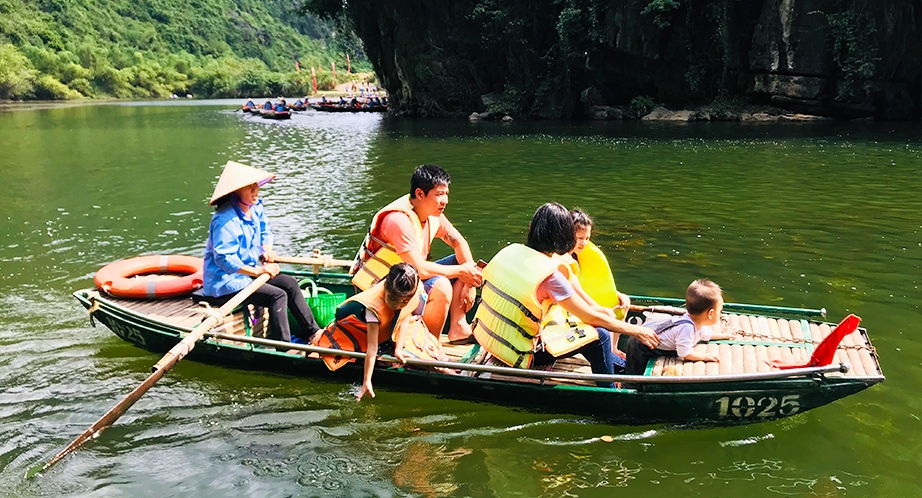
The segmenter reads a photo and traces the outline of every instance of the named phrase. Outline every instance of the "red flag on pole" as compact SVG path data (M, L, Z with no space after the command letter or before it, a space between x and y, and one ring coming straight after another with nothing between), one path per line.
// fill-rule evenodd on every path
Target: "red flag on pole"
M347 74L351 74L351 63L349 55L347 53L346 57L347 61Z

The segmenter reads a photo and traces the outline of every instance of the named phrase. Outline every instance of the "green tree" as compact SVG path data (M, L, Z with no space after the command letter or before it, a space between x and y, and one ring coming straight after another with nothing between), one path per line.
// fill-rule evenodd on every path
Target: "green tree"
M29 59L19 52L16 47L8 43L0 44L0 99L11 99L22 98L30 95L33 88L33 81L38 72L33 67Z

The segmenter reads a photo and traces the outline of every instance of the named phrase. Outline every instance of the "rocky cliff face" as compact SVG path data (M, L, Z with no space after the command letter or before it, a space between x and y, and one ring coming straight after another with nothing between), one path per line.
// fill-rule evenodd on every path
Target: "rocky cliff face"
M719 98L768 104L792 111L846 119L862 117L895 120L919 119L922 96L922 8L917 0L718 0L627 0L621 3L602 0L377 0L352 0L345 7L383 84L390 94L391 108L398 114L424 116L461 116L484 111L521 117L564 118L588 116L593 106L626 106L640 96L675 107L703 103Z

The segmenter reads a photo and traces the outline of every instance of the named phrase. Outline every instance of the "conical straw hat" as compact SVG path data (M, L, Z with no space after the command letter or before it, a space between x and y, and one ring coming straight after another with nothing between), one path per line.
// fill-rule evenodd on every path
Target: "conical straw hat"
M239 163L232 161L228 161L215 187L215 190L209 203L210 205L222 197L239 189L255 183L261 186L275 178L276 175Z

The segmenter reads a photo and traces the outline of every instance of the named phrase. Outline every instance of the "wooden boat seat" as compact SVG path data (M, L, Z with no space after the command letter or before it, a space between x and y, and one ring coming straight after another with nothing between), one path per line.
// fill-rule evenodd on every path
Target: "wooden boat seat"
M766 360L776 360L786 363L804 363L809 359L815 347L832 332L830 325L794 319L789 320L738 314L725 314L715 329L735 331L737 337L730 340L720 340L700 343L695 347L695 351L719 354L720 362L684 361L674 356L667 356L651 359L645 372L646 376L695 376L765 372L773 370ZM826 375L856 377L882 375L876 357L876 352L870 344L865 329L859 328L844 337L837 349L833 363L848 363L851 368L846 374L834 373Z
M223 302L208 301L221 298L208 298L196 300L194 293L190 296L148 300L141 300L106 296L108 300L118 305L146 315L150 318L190 329L202 321L205 317L204 306L219 307ZM268 332L268 309L259 309L251 305L237 310L227 317L223 324L215 328L215 332L237 335L261 337L266 337ZM258 319L253 323L254 315Z

